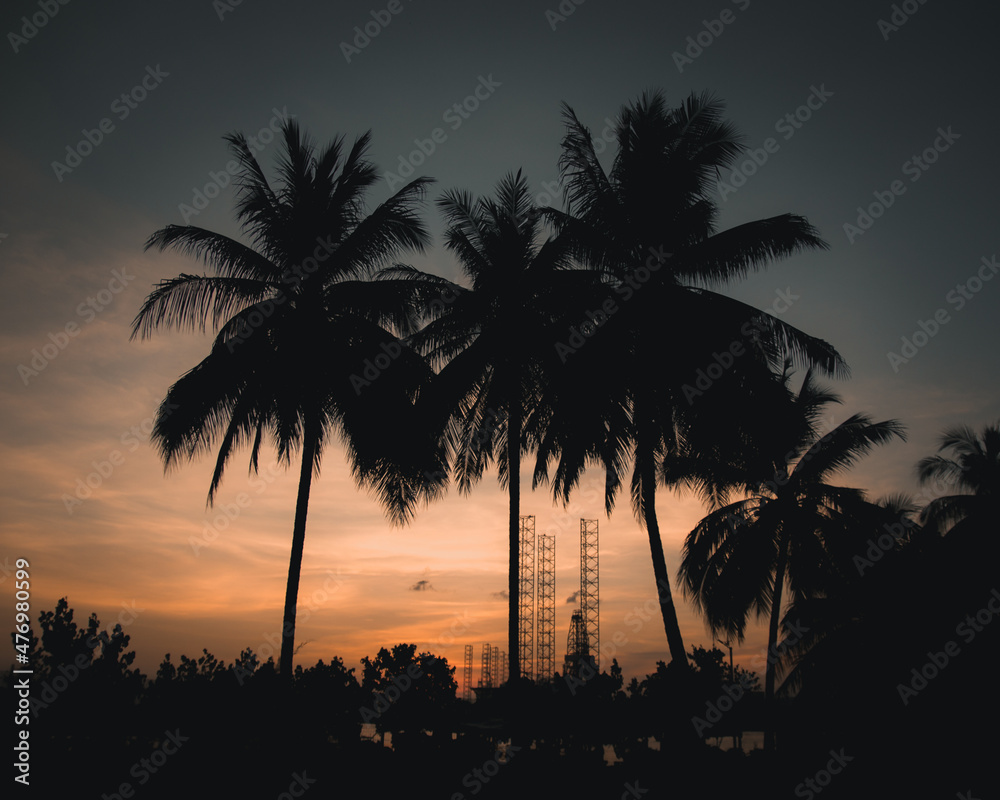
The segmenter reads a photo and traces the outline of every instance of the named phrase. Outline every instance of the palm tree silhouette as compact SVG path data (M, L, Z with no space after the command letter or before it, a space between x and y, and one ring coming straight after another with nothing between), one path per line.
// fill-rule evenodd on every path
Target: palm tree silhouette
M394 523L407 521L417 501L437 495L440 485L424 476L436 472L416 460L429 453L410 417L413 396L432 375L424 360L400 344L392 330L409 333L418 317L403 281L369 280L378 268L404 250L421 250L430 238L415 212L429 179L414 179L367 215L363 197L378 179L376 167L366 159L371 132L361 135L348 150L339 136L319 152L293 121L282 128L284 152L278 166L279 185L272 189L242 134L225 137L242 169L235 179L237 216L251 245L196 226L167 225L150 236L145 248L174 249L203 260L211 275L183 274L156 284L133 322L132 337L146 338L161 327L200 330L218 328L210 354L171 387L158 411L152 434L167 468L219 446L207 501L212 506L229 458L240 446L251 445L250 470L256 471L263 440L273 441L280 462L287 464L301 447L301 462L283 618L280 673L291 681L297 598L311 484L332 431L341 435L357 483L375 493Z
M928 529L942 533L966 518L975 517L985 520L995 507L1000 493L1000 422L985 426L979 434L968 426L960 426L949 429L942 434L938 454L921 459L917 466L917 474L922 485L941 481L966 492L934 498L921 511L920 520ZM950 457L941 454L947 451L951 451Z
M468 492L495 459L500 483L509 494L508 652L510 677L520 677L519 637L520 461L528 443L524 433L526 411L536 405L545 376L554 368L555 353L551 341L554 319L572 303L573 284L567 251L559 239L543 240L539 215L532 205L527 181L520 171L506 176L497 184L494 199L475 199L466 191L451 190L437 200L447 222L446 247L455 254L472 288L468 288L414 270L394 272L442 292L450 301L427 305L433 319L408 341L440 369L435 391L424 396L450 421L449 446L460 491Z
M547 480L548 461L558 462L552 488L566 500L588 464L601 463L606 469L606 507L609 513L627 470L631 469L631 498L634 514L647 531L664 627L672 662L687 666L655 509L658 465L690 435L703 434L726 420L764 367L778 368L787 355L832 374L847 374L837 350L766 313L710 289L764 267L771 261L803 250L827 247L804 218L789 214L749 222L721 232L716 230L717 207L709 184L720 168L732 164L743 148L733 128L722 120L722 105L707 95L692 96L679 108L669 109L658 91L622 108L615 129L619 148L608 173L600 163L591 136L570 107L563 106L567 132L563 140L560 167L567 194L567 211L546 210L558 230L572 241L574 257L605 277L609 314L592 314L600 329L587 344L567 357L567 367L550 387L554 411L539 453L535 481ZM710 369L710 389L695 378Z
M778 655L777 641L785 583L793 600L803 600L823 589L829 580L832 550L840 550L838 540L852 535L872 513L863 490L830 485L829 478L850 466L876 446L904 436L901 424L894 420L873 423L868 415L856 413L821 436L820 431L826 405L841 402L838 396L817 386L809 370L797 394L788 390L786 403L772 406L756 441L741 449L744 455L713 460L699 453L700 468L688 462L666 472L702 492L715 508L687 535L678 576L714 634L723 633L742 642L751 613L769 618L767 661L765 676L765 705L769 711L765 729L765 749L774 749L773 702ZM779 381L787 388L790 374L786 368ZM732 492L746 495L741 499L728 503Z

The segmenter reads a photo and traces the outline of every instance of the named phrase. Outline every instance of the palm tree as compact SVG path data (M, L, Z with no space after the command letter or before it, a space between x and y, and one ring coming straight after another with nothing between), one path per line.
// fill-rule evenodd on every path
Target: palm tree
M918 463L917 472L921 485L941 481L948 485L953 485L965 492L935 498L922 509L919 520L930 529L942 533L964 519L975 517L985 520L989 514L994 512L1000 495L1000 422L985 426L979 434L968 426L953 427L942 434L938 454L924 458ZM951 450L950 457L941 454Z
M710 499L713 510L688 534L678 575L714 634L722 633L743 641L749 616L769 617L767 661L765 676L765 705L769 709L765 732L765 749L773 749L773 701L778 650L777 643L785 583L792 599L798 602L822 592L829 587L831 561L844 564L844 558L831 559L831 552L843 552L837 543L873 516L863 490L830 485L829 478L850 466L876 446L904 436L902 426L895 420L873 422L866 414L854 414L821 437L820 430L825 407L841 398L816 386L810 370L796 395L788 391L786 403L772 407L755 439L738 454L706 459L702 452L693 459L665 469L671 480L684 481ZM780 382L787 387L790 375L786 368ZM746 495L733 502L727 502L733 492Z
M606 506L609 514L627 471L631 469L631 507L648 536L665 632L673 663L687 665L655 510L658 464L691 436L704 435L732 415L763 372L779 366L788 355L831 374L846 374L846 366L831 345L811 337L771 315L710 289L762 268L775 259L827 246L804 218L786 213L717 232L711 178L734 161L743 148L732 127L722 120L722 105L708 96L692 96L679 108L669 109L658 91L622 109L617 120L618 151L608 172L601 166L590 134L569 106L563 106L567 129L560 166L567 193L567 212L546 211L561 234L573 242L573 256L605 278L608 314L592 317L601 326L584 347L574 348L557 381L550 383L552 416L542 421L548 432L540 444L535 481L547 481L549 462L557 462L553 491L566 500L588 464L601 464L606 470Z
M475 199L466 191L448 191L437 202L447 221L446 248L456 255L471 289L412 270L392 273L415 280L448 297L448 303L430 304L432 320L409 341L440 370L435 391L424 396L451 422L450 445L459 491L468 492L495 459L501 484L509 494L508 650L510 675L516 679L522 672L519 650L520 459L528 444L524 434L525 413L537 402L544 376L550 372L556 357L551 343L552 319L573 302L566 295L577 290L565 269L570 263L563 244L554 238L541 241L540 217L532 206L527 182L521 172L505 176L497 185L494 199Z
M393 522L407 521L416 501L434 496L440 486L426 479L417 460L428 450L415 446L419 437L408 415L412 399L431 375L421 358L400 344L392 330L408 334L417 317L403 282L368 280L375 270L404 250L422 249L430 237L414 212L429 179L413 180L367 215L363 197L378 179L375 166L367 160L370 132L359 137L347 151L341 136L318 152L293 121L283 126L284 153L278 166L279 186L271 187L242 134L225 137L242 169L235 179L237 216L250 244L195 226L168 225L151 235L145 248L173 249L202 259L210 274L183 274L156 284L133 322L132 337L146 338L161 327L202 330L218 328L210 354L171 387L157 414L152 434L167 468L219 446L207 502L212 505L226 465L236 449L250 444L250 468L256 470L263 440L274 443L279 460L288 466L295 452L302 451L283 619L280 673L291 681L297 598L311 485L332 432L340 433L357 482L377 495Z

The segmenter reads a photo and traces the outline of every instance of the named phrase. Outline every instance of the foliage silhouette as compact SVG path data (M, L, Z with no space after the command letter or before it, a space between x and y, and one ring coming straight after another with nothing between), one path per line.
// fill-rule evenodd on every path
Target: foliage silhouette
M921 511L920 520L925 526L942 533L962 520L972 517L986 518L993 513L1000 494L1000 422L985 426L979 434L966 425L952 428L942 434L938 454L921 459L917 466L917 474L922 485L940 480L966 492L935 498ZM951 450L951 458L942 454Z
M558 366L553 351L554 320L573 306L574 292L578 292L566 248L559 238L542 240L541 219L532 205L527 179L519 172L505 176L497 185L494 198L475 199L466 191L448 191L438 201L448 226L445 236L446 247L455 255L472 287L468 288L415 271L389 271L393 275L407 275L417 283L449 292L450 302L427 306L432 316L427 325L408 340L440 370L436 388L424 395L440 414L450 419L449 448L459 489L467 493L495 460L500 481L509 494L508 649L510 676L521 676L518 633L519 608L520 460L528 443L524 435L525 415L536 404L546 377Z
M566 500L589 464L601 464L606 471L605 506L610 513L627 470L631 470L630 490L633 512L647 532L665 632L672 660L684 668L687 664L655 511L658 465L692 436L723 435L712 429L724 422L769 367L776 367L788 356L832 374L846 374L846 367L835 349L772 316L713 290L796 252L827 247L807 220L792 213L750 222L718 232L712 179L719 169L732 165L744 148L733 127L722 119L723 106L708 95L692 96L678 108L669 108L658 91L622 108L616 121L617 152L608 172L600 163L590 133L570 107L564 106L565 131L560 167L567 194L567 212L548 209L545 214L571 243L574 258L601 275L607 287L602 316L590 311L591 325L598 329L584 347L574 348L565 368L549 386L548 401L556 410L544 421L535 482L547 481L549 462L555 462L553 491ZM725 365L709 388L695 386L699 371Z
M717 507L691 531L685 542L679 576L712 630L742 640L750 614L769 618L765 700L772 713L783 593L786 582L791 596L802 597L825 576L829 544L848 534L868 508L864 491L830 485L829 478L850 466L876 446L904 436L902 426L896 421L872 422L867 415L856 413L821 436L821 427L826 406L841 399L817 386L810 370L796 394L789 387L786 402L774 410L758 441L743 450L744 457L713 461L702 457L700 467L687 461L675 472L715 501ZM775 746L772 721L765 727L765 749ZM746 497L727 503L728 489ZM779 378L787 388L791 376L787 369Z
M414 179L367 215L363 199L379 178L375 166L366 159L371 133L360 136L348 150L341 136L318 152L293 120L282 126L284 152L278 166L279 186L272 188L242 134L226 137L242 171L235 177L237 215L251 245L193 226L169 225L150 236L146 248L173 249L201 259L213 274L184 274L157 284L134 320L132 335L145 338L162 326L205 331L210 324L218 329L209 355L171 387L158 411L152 435L168 468L220 444L207 500L211 506L234 449L251 445L250 468L255 471L265 438L275 445L279 460L287 465L301 448L301 463L283 620L279 672L291 682L297 600L310 489L325 447L334 431L345 445L355 479L379 498L392 522L406 522L418 501L436 497L441 487L428 477L439 465L412 418L412 399L432 375L422 360L399 342L394 333L409 334L417 318L404 282L372 279L375 271L406 249L422 250L429 236L414 211L431 179ZM387 364L372 378L372 364ZM427 455L431 460L417 464L412 460Z

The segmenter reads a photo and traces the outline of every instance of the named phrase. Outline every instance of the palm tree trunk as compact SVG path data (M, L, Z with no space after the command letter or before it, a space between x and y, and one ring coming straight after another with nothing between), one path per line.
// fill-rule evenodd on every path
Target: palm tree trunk
M282 681L290 685L293 675L293 666L294 640L298 592L304 545L307 511L317 445L317 436L311 421L307 419L304 426L302 459L296 505L292 543L285 599L279 671Z
M765 717L764 746L765 752L773 752L775 745L775 719L774 696L777 655L777 643L784 575L787 561L788 537L784 529L779 538L779 547L775 569L774 588L770 613L767 658L765 673Z
M654 461L651 453L637 453L637 458L640 462L640 488L642 500L644 520L649 540L662 618L672 662L686 668L688 666L686 653L672 596L669 577L655 512L655 496L656 486Z
M519 394L515 394L509 402L507 441L507 458L509 501L509 574L508 578L509 612L508 628L509 670L509 681L516 682L521 678L521 668L519 646L519 549L520 526L519 519L519 502L520 486L519 482L521 411Z

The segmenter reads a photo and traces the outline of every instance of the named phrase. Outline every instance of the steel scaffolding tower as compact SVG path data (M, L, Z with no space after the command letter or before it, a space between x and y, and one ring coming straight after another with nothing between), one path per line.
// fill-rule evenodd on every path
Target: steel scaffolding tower
M491 654L491 648L489 643L484 643L482 647L481 662L481 667L480 688L491 688L493 685L492 675L490 670Z
M519 583L519 596L518 600L519 616L518 626L520 666L522 676L530 680L533 678L534 642L534 596L535 546L535 517L531 515L521 515L520 520Z
M493 680L493 686L499 686L502 684L500 664L499 647L495 646L492 648L490 673Z
M599 599L599 567L598 520L587 520L580 518L581 544L581 566L580 609L582 613L582 621L587 634L589 654L593 657L598 670L600 669Z
M507 683L509 679L509 668L508 657L506 651L500 651L500 665L499 678L501 685Z
M463 693L463 699L467 702L471 702L472 698L473 655L473 645L467 644L464 648L464 670Z
M536 677L538 681L550 681L553 676L555 664L555 535L542 534L538 537L537 605L536 649L537 657Z

